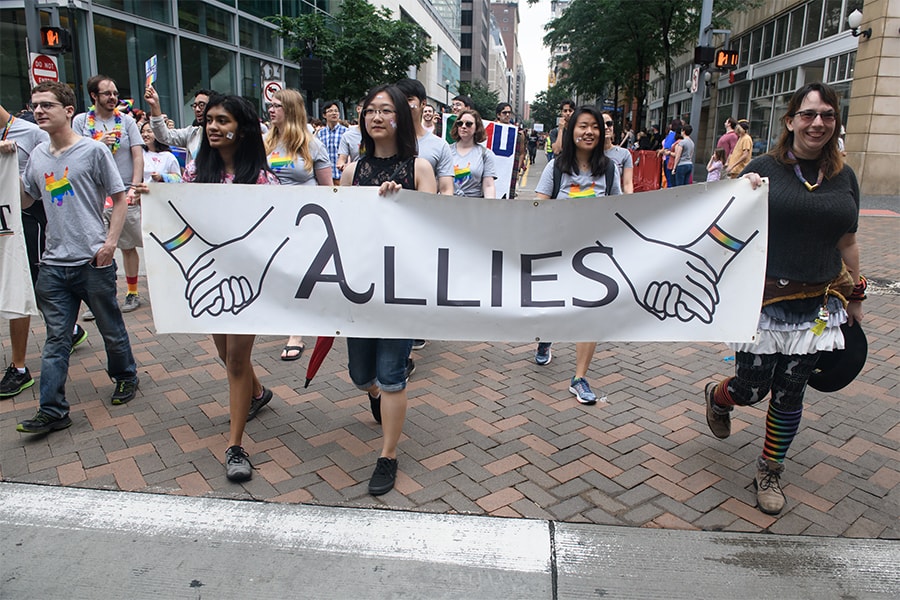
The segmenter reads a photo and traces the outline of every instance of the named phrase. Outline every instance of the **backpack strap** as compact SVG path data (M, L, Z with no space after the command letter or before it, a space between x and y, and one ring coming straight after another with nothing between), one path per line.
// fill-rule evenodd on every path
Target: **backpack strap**
M561 185L562 171L558 161L554 160L553 177L553 185L552 189L551 198L557 198Z
M610 195L611 191L614 181L616 165L614 161L608 159L608 163L607 168L605 175L606 180L605 195Z

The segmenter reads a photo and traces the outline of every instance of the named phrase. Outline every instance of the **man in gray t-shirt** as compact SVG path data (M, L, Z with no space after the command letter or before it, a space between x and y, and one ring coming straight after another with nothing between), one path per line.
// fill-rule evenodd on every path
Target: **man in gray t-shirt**
M127 188L128 211L125 224L118 241L118 246L122 253L123 263L127 284L127 293L121 311L129 312L139 307L141 302L138 292L139 256L137 248L142 246L140 198L134 192L134 187L142 183L144 175L143 152L143 141L133 118L120 109L118 92L115 81L103 75L95 75L88 80L87 87L93 103L88 112L77 115L73 120L72 128L76 133L103 142L112 154L123 182ZM111 212L108 208L103 215L108 223ZM85 321L94 317L90 311L84 314Z
M43 202L47 216L47 243L35 289L38 305L44 317L47 335L42 355L39 409L33 418L24 420L17 425L17 432L43 434L69 427L71 423L65 389L75 321L82 300L94 311L107 353L107 372L117 385L111 399L113 405L125 404L135 397L138 384L136 366L124 322L116 300L116 269L113 257L127 211L125 188L109 150L100 142L82 137L72 129L70 123L75 110L75 95L69 87L57 82L44 82L33 88L31 97L37 123L51 137L49 142L39 144L32 153L23 175L22 206L28 208L37 198ZM105 227L101 212L108 195L114 203L109 228Z

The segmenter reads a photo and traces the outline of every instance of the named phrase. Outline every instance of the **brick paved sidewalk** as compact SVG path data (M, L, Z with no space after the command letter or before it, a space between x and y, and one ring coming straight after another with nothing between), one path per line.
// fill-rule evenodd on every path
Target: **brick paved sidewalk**
M599 344L589 377L593 385L610 393L610 404L581 407L566 389L574 366L574 344L555 344L552 364L540 368L532 362L533 345L433 342L414 354L418 368L409 386L410 406L400 448L400 473L395 491L376 499L365 491L380 445L380 427L371 419L365 395L355 390L347 375L345 345L339 340L309 389L303 389L306 359L287 363L277 359L285 338L259 338L253 358L260 378L276 397L247 428L245 442L257 471L244 486L226 481L222 464L228 426L226 375L208 336L154 335L149 306L125 315L142 379L138 397L126 406L112 407L102 342L94 324L85 324L91 337L73 354L68 387L74 425L67 430L36 438L15 433L15 423L37 409L37 385L14 399L0 402L0 478L9 481L172 494L488 515L661 528L745 531L892 539L900 538L900 327L899 297L878 291L866 302L869 361L858 380L838 394L808 393L802 428L792 447L782 482L789 501L779 519L756 510L752 479L763 436L765 407L737 409L731 438L720 442L707 431L701 394L707 382L732 373L728 348L719 344ZM865 273L879 282L900 282L900 218L863 217L860 232ZM37 377L45 330L36 318L27 361ZM2 354L9 361L8 338L4 330Z

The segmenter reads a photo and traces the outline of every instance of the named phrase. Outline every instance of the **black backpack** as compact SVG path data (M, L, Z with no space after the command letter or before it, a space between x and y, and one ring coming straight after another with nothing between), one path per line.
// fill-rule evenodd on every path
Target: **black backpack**
M612 160L608 160L605 176L606 182L605 191L605 195L610 195L612 186L614 181L616 165ZM553 186L551 198L556 198L559 192L561 184L562 171L558 162L554 161L553 178Z

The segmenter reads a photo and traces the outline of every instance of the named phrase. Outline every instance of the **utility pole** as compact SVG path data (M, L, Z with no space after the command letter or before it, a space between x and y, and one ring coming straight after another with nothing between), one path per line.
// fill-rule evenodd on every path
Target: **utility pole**
M703 98L705 90L705 74L709 72L709 64L701 64L694 67L696 75L691 80L696 87L693 91L690 119L690 123L693 129L692 139L696 140L700 139L699 131L700 119ZM700 29L698 41L698 47L710 47L713 33L711 24L713 0L703 0L700 17Z

